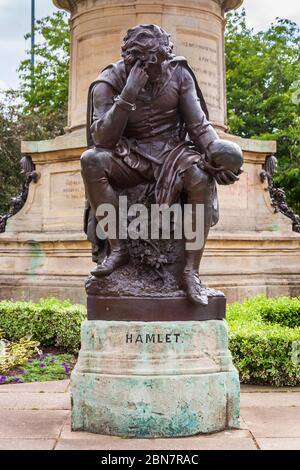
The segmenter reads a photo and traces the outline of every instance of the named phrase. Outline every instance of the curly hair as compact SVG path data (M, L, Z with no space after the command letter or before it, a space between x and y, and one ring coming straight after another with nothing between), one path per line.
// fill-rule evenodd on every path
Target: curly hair
M156 63L159 56L162 61L170 59L174 57L173 50L173 44L170 40L170 35L160 27L154 24L144 24L135 27L128 30L123 42L122 51L122 56L126 64L132 66L138 58L144 62L152 63Z

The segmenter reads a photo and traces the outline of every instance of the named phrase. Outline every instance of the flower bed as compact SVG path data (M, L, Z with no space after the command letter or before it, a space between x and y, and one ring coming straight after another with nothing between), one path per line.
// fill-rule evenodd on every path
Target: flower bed
M17 384L31 382L39 382L55 380L61 380L69 378L72 369L76 360L75 356L68 354L61 354L55 355L47 353L38 353L25 361L16 368L8 371L7 375L0 375L0 384Z

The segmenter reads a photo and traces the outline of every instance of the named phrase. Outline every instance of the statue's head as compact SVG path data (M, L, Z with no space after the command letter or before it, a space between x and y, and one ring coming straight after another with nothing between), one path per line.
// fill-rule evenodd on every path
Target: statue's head
M138 59L142 62L151 80L155 79L161 72L161 64L166 60L173 58L173 45L170 39L170 35L159 26L152 24L145 24L134 27L128 30L123 43L122 50L122 54L127 70L130 70Z

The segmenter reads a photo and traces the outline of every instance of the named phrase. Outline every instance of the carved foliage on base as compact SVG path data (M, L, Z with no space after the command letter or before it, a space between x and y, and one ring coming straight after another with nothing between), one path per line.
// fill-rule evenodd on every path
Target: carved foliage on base
M300 233L300 217L287 205L285 193L283 189L275 187L273 181L273 176L275 175L277 167L277 160L274 155L270 155L266 157L265 162L263 166L263 170L260 175L262 183L267 181L268 185L268 190L270 195L272 207L273 206L276 213L280 212L291 220L294 233L295 232Z
M21 170L21 174L24 175L25 179L20 189L20 193L16 196L11 199L11 206L9 212L5 215L0 218L0 233L6 232L5 231L8 219L12 217L18 213L22 209L26 202L28 195L29 190L29 186L31 182L37 183L40 177L39 173L35 171L35 166L30 156L25 156L20 160Z

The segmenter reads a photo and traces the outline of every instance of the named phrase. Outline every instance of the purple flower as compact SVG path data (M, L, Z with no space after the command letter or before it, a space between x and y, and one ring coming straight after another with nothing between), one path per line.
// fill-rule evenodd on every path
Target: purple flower
M40 354L36 354L34 357L38 359L42 358L41 357Z
M67 364L64 362L61 363L62 366L66 366Z
M22 370L19 372L21 375L26 374L26 370Z
M44 357L48 357L50 355L48 353L44 353L43 355Z
M28 359L30 360L26 361L31 364L33 363L33 360Z
M51 360L50 359L49 363L52 364L56 361L56 358L55 358Z
M40 363L40 367L43 368L47 367L46 366L44 363Z

